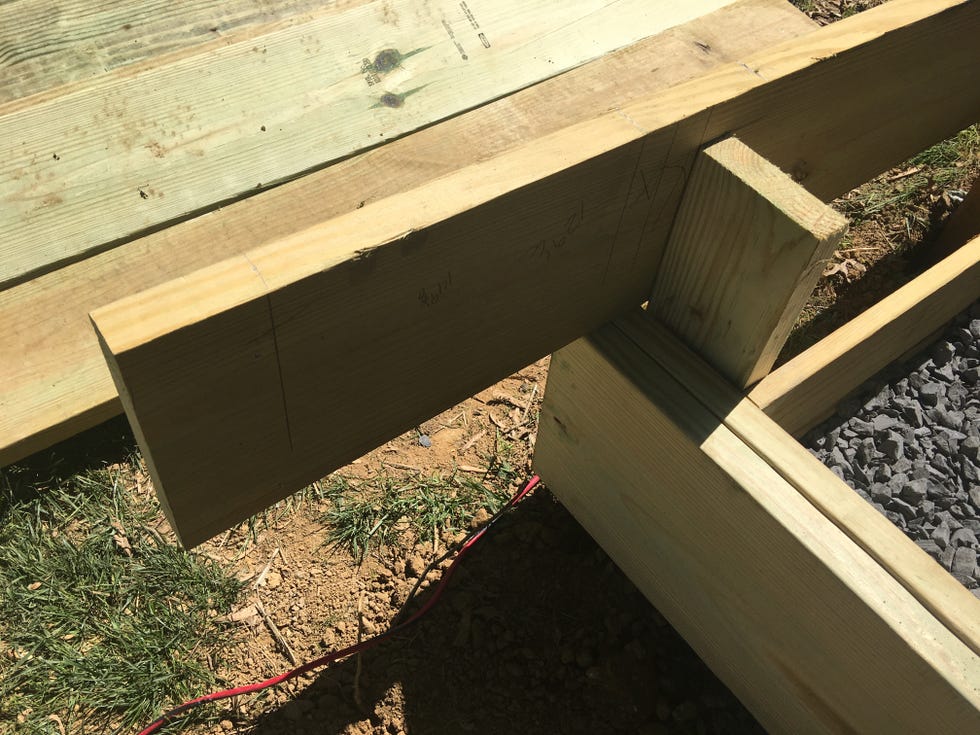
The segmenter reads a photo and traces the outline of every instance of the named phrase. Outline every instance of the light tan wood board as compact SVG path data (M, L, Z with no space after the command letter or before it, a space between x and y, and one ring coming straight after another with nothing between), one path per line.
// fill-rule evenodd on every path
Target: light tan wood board
M191 545L221 530L639 302L647 297L692 157L720 125L769 123L771 148L779 149L782 111L792 118L803 102L788 93L829 98L836 81L845 81L865 64L887 58L901 68L908 46L980 25L980 7L969 2L929 17L943 3L906 1L883 6L874 15L874 33L855 33L852 23L836 24L795 42L795 64L784 46L773 49L766 82L757 72L737 64L595 120L554 133L413 191L400 194L273 244L106 307L94 315L117 386L176 530ZM842 120L824 115L813 118L815 137ZM839 49L834 55L815 62L814 50ZM952 67L965 60L955 46L950 46ZM855 174L853 168L835 175L838 183ZM324 433L326 419L338 428L337 433ZM909 20L910 6L927 17ZM535 293L535 308L527 309L528 293ZM871 159L855 157L857 170ZM785 76L771 80L777 66Z
M736 138L725 139L703 150L693 167L650 297L649 310L736 385L748 386L768 374L812 290L847 227L847 220L801 187L788 176Z
M640 312L617 320L618 328L654 355L657 362L673 375L737 436L760 456L800 493L886 570L975 653L980 654L980 602L887 519L875 511L849 487L826 468L791 436L703 361L679 344L662 325Z
M498 154L520 143L598 115L733 60L753 49L811 31L814 25L784 0L744 0L471 112L202 217L183 222L0 293L0 386L0 467L123 411L87 313L125 296L282 237Z
M798 437L834 412L839 402L887 365L905 354L980 297L980 237L977 237L919 276L771 373L749 393L749 398L788 432Z
M554 354L536 447L535 465L545 482L715 672L772 733L900 733L975 732L980 726L980 659L750 447L656 360L663 342L651 345L614 323Z
M297 22L325 4L316 0L277 0L273 3L251 0L183 0L177 3L166 0L99 0L20 0L0 4L0 104L45 92L73 83L85 83L110 71L152 60L160 56L185 53L203 44L223 45L267 29L270 24Z
M139 233L273 185L520 89L731 2L727 0L467 0L415 0L411 2L376 1L329 11L307 22L135 72L125 68L61 96L26 106L16 103L0 111L0 215L6 224L0 247L0 289L116 244Z

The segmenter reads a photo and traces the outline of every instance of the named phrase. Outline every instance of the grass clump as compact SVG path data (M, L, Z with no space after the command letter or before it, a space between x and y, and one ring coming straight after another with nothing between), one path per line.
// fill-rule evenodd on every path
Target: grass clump
M446 478L436 474L429 477L397 478L383 472L378 477L356 483L340 475L329 477L331 506L323 516L330 527L328 538L335 546L347 548L355 558L363 558L372 546L382 547L394 544L402 533L411 530L420 541L431 541L442 531L462 528L479 508L484 508L493 513L507 497L470 478L454 474Z
M211 620L218 611L228 610L240 587L210 561L199 559L165 540L153 525L159 521L158 507L153 499L136 497L126 489L122 471L89 471L50 487L24 486L13 469L0 472L0 721L16 722L19 733L108 732L114 727L130 729L155 718L160 711L212 687L217 683L201 649L218 650L221 634Z

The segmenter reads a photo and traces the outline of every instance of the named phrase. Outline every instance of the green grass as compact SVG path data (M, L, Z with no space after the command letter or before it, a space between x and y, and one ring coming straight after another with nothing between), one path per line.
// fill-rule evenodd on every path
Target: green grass
M953 137L934 145L897 167L900 172L913 172L899 178L891 172L875 179L850 196L840 201L840 209L855 225L889 210L902 209L930 194L941 194L945 189L963 184L969 173L963 162L976 161L980 155L980 123L963 130Z
M339 474L328 479L331 505L322 518L331 527L327 538L336 546L348 549L355 558L362 558L370 549L393 545L404 531L411 530L420 541L432 541L435 535L445 530L462 529L480 507L493 512L506 500L506 496L470 478L456 474L444 478L437 474L427 477L399 478L383 474L374 479L355 483Z
M151 526L160 518L155 500L138 498L124 488L124 476L118 471L90 471L49 487L31 486L15 468L0 471L0 722L17 722L18 733L60 733L54 714L69 733L86 729L105 733L116 727L133 728L154 718L162 709L213 688L217 682L206 662L205 651L218 652L224 634L210 621L216 613L227 612L239 591L239 584L207 560L196 557L162 538ZM128 555L118 537L125 538L130 547Z

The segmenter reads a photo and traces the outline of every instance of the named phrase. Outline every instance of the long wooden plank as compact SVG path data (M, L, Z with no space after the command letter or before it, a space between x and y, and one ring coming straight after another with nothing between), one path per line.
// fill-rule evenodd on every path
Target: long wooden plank
M801 494L884 568L926 608L972 650L980 656L980 602L890 522L875 511L849 487L826 468L782 428L702 360L684 348L655 320L642 313L636 313L616 321L617 327L631 339L639 344L704 404L724 425L749 446Z
M704 149L695 163L650 296L649 310L737 386L753 384L769 372L823 269L846 230L848 221L738 139L729 138Z
M943 65L956 78L977 53L954 43L980 30L980 5L910 0L888 4L861 25L837 24L767 53L754 68L734 65L608 115L555 133L420 188L373 204L282 241L123 300L94 314L117 387L174 523L185 542L194 544L490 383L646 299L693 154L723 126L753 130L767 119L774 151L801 134L795 128L781 137L783 113L791 119L815 97L829 105L838 84L885 58L899 69L925 43L932 55L948 49ZM951 98L953 118L980 106L980 90L972 96L960 89ZM811 116L814 138L850 118L837 104L838 117ZM941 81L915 67L908 70L912 79ZM855 158L857 171L877 156ZM325 433L325 417L343 430ZM535 309L524 304L528 293L535 293Z
M838 403L867 380L941 327L980 296L980 237L976 237L939 263L770 374L749 393L749 398L788 432L798 437L833 413Z
M636 340L614 323L554 354L536 447L535 467L556 495L771 733L899 733L976 732L980 727L980 659L815 507L657 361L655 347Z
M115 69L186 50L204 43L227 43L230 35L237 38L273 23L291 22L324 5L316 0L277 0L271 3L259 3L254 0L186 0L176 3L165 0L101 0L97 4L87 0L19 0L0 4L0 104L51 90L66 84L85 82Z
M784 0L741 0L737 3L476 110L207 215L168 228L0 293L0 413L0 467L123 411L88 317L89 312L124 296L186 274L201 267L302 230L330 218L497 154L520 143L622 106L764 46L809 32L814 25Z
M520 89L729 3L733 0L577 0L568 3L551 0L427 0L421 3L378 0L346 8L332 8L313 20L139 71L123 68L71 93L41 102L14 102L0 109L0 201L6 228L0 246L0 289L153 228L288 179Z

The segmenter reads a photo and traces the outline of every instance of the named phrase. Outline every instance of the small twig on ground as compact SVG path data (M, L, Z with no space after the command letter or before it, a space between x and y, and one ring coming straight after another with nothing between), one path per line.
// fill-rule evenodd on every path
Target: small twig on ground
M260 599L256 598L255 607L259 614L263 619L267 626L272 636L284 655L293 666L297 665L298 661L293 651L270 616L266 611Z
M461 456L472 447L486 434L486 430L481 430L475 434L468 440L464 444L460 449L458 453Z
M413 466L397 462L385 461L384 464L389 467L410 471L413 471L417 473L421 473L422 471L420 468Z
M267 575L271 568L271 566L277 554L281 555L280 547L277 546L270 557L267 563L257 577L252 587L256 589L263 584Z
M362 699L360 685L360 680L362 669L362 655L359 651L356 656L356 665L353 686L353 696L355 704L362 713L368 713ZM363 600L363 589L359 594L357 606L358 627L357 640L358 645L362 642L363 632L363 614L362 610Z
M534 402L538 388L537 384L535 383L532 389L532 391L524 407L523 413L521 417L520 424L525 424L530 409Z

